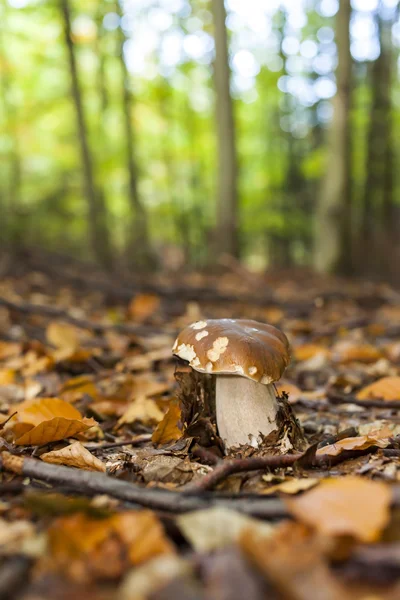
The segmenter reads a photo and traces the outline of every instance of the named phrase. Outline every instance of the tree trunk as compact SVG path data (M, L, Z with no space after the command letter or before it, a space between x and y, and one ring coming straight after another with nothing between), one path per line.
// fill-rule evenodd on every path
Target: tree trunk
M129 73L124 58L123 47L126 40L125 36L121 27L119 29L119 58L122 80L122 105L125 134L126 154L126 163L129 177L128 194L132 218L130 230L130 238L128 246L128 252L132 255L129 262L142 269L155 266L155 257L150 246L148 221L147 214L139 195L138 186L138 171L135 159L134 142L134 133L132 123L132 93L130 89ZM121 11L119 3L117 1L116 6L117 13L121 16Z
M94 180L92 159L89 147L88 137L80 84L78 76L77 65L74 46L71 35L71 18L69 0L61 0L61 10L63 19L65 42L67 47L71 82L71 92L76 114L78 134L81 155L83 175L84 191L88 206L88 230L92 249L96 259L106 268L110 268L112 264L112 254L110 242L105 203L102 195L97 193Z
M226 25L226 12L223 0L212 0L215 32L215 61L214 66L216 97L216 115L218 146L218 192L217 215L217 232L216 248L219 255L226 253L235 256L239 255L238 232L238 203L237 180L238 173L235 138L235 128L232 99L230 93L230 73L228 53L228 45Z
M351 133L350 122L352 67L349 27L351 14L351 7L350 0L341 0L337 14L336 37L338 52L338 65L336 73L337 83L337 91L334 101L334 115L330 130L327 166L317 210L315 237L314 262L316 269L322 272L335 272L348 273L353 269L352 258L352 209L351 186Z

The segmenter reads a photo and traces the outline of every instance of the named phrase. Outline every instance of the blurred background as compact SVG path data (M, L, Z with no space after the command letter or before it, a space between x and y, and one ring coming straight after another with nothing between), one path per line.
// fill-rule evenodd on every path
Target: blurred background
M148 272L156 268L173 271L212 268L232 257L254 270L308 268L323 272L399 281L400 239L399 164L400 150L400 94L399 75L400 19L397 0L221 0L0 0L0 249L6 253L41 250L95 262L108 270L120 266Z

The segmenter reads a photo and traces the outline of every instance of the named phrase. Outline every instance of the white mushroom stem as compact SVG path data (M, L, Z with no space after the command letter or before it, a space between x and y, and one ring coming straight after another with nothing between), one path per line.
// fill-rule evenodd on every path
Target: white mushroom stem
M258 447L261 440L260 434L265 436L277 429L278 404L273 384L265 385L240 376L224 375L216 375L216 415L219 434L227 448L248 444Z

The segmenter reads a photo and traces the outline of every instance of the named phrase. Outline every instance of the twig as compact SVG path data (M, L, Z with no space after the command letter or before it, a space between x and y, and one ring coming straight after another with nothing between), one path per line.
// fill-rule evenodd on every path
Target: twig
M172 513L180 513L208 508L214 506L219 506L267 519L275 519L288 516L287 510L283 502L278 499L256 496L236 497L223 497L205 493L198 495L186 495L173 491L141 487L132 483L116 479L105 474L81 470L73 468L45 463L34 459L14 456L7 452L2 452L2 469L35 479L58 485L66 486L78 493L86 495L105 494L137 506L144 506L154 510Z
M103 333L109 331L115 331L119 333L130 335L144 335L152 333L160 333L160 329L152 326L140 324L141 325L125 324L109 324L99 323L84 319L74 317L66 311L55 307L29 303L14 303L0 296L0 305L25 315L35 314L64 321L72 324L79 328L88 329L97 333Z
M400 400L393 400L389 401L382 399L361 400L356 397L355 396L329 392L327 395L329 401L334 404L346 404L344 403L354 404L366 408L383 408L400 410Z
M141 443L147 442L151 440L152 434L143 433L145 434L140 434L136 436L129 440L125 441L95 444L85 444L85 446L88 450L97 452L102 450L116 448L126 446L135 446Z

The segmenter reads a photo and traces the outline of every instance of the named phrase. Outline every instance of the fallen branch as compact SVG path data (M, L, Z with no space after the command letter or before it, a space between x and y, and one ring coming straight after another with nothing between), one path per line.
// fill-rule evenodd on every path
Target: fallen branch
M145 507L155 510L170 513L180 513L209 508L213 506L220 506L264 519L274 519L287 517L288 513L284 503L279 499L256 496L236 497L225 497L212 494L186 495L173 491L142 487L129 482L119 480L102 473L86 471L73 468L45 463L39 460L13 455L7 452L1 452L2 469L27 477L58 485L66 486L77 493L85 495L105 494L131 504L137 507Z
M39 315L67 322L79 328L86 329L99 333L103 333L108 331L112 331L128 335L147 335L153 333L160 333L160 329L152 326L140 324L141 325L123 324L109 324L99 323L92 321L75 317L61 309L51 306L28 303L14 303L0 296L0 305L25 315ZM175 330L172 334L174 336Z
M366 408L379 408L400 410L400 400L388 400L380 399L362 400L353 395L349 395L337 393L329 392L327 395L328 400L333 404L354 404Z

